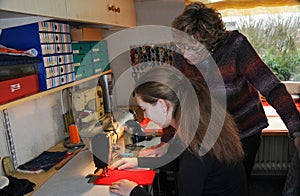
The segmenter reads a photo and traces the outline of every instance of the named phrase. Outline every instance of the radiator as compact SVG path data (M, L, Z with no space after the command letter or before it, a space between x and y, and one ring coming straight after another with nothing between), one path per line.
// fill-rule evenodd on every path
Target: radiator
M261 144L255 160L253 171L253 174L286 174L288 170L293 153L295 149L292 142L287 135L280 135L278 136L264 136L263 135Z

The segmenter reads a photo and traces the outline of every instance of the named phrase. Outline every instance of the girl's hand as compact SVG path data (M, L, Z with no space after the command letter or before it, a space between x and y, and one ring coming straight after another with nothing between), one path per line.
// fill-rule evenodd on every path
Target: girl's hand
M169 145L168 143L162 142L161 143L155 146L154 146L144 149L139 152L139 156L142 157L160 157L164 155L168 151Z
M137 158L129 158L125 157L127 158L122 158L114 162L110 167L112 169L127 169L134 168L138 166L138 163Z
M131 191L133 190L133 188L137 186L137 183L134 182L126 179L124 179L117 181L112 183L112 184L109 188L110 192L118 194L124 196L129 196Z
M141 157L155 157L156 155L156 149L153 147L155 146L147 148L146 148L140 151L138 156Z

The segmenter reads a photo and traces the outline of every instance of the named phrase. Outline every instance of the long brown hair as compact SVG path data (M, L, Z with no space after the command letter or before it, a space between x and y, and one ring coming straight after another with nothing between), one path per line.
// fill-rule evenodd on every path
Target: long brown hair
M221 16L221 15L216 9L207 7L205 4L198 2L192 3L186 6L184 10L180 15L176 17L172 23L172 27L176 29L184 32L192 36L201 43L205 46L208 51L212 52L223 43L226 38L226 28Z
M159 68L154 68L142 75L134 90L134 94L140 97L145 102L153 104L159 99L168 100L173 107L173 111L172 116L175 122L178 122L176 134L178 135L182 142L188 146L189 150L195 154L199 155L199 151L203 145L204 136L210 142L216 140L213 146L204 146L204 148L211 148L207 151L220 162L230 164L241 160L243 156L243 152L237 128L235 123L231 116L226 111L224 106L218 105L217 111L213 112L214 116L211 116L212 112L212 101L214 98L210 96L208 87L203 82L196 78L189 79L179 74L179 71L171 67L157 67ZM196 95L196 100L191 100L192 94L188 85L189 83ZM219 132L214 130L210 131L208 129L209 123L213 129L221 129ZM221 113L225 114L225 121L222 117Z

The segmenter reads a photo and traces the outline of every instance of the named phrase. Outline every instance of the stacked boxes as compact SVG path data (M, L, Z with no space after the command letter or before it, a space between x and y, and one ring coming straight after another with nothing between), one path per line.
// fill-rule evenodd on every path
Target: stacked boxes
M97 74L110 69L109 59L108 56L107 42L108 41L104 40L100 42L91 42L92 53L93 59L94 70L95 74Z
M36 58L25 57L18 55L14 55L0 54L0 104L2 104L10 101L16 99L33 94L39 91L39 87L37 71L37 66L40 61Z
M90 76L94 74L92 60L92 56L90 50L91 50L89 42L80 42L76 43L72 43L73 54L74 60L75 74L76 80L82 79Z
M76 80L82 79L90 76L96 74L100 73L106 70L110 69L109 61L108 57L107 48L107 44L106 40L102 40L104 41L77 42L73 42L72 45L74 60L75 74Z
M100 29L96 28L89 28L71 27L71 35L72 41L98 41L102 40L102 33Z
M37 57L42 62L38 66L38 77L39 81L40 91L42 91L66 84L74 81L75 77L73 61L72 47L71 42L70 29L69 25L60 22L52 21L44 21L41 22L5 29L2 32L0 39L0 43L7 47L14 48L20 50L27 50L32 48L36 49L38 53Z

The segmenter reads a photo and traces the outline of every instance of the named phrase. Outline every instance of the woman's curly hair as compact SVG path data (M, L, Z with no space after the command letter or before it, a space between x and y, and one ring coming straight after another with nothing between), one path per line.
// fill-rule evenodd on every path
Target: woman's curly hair
M212 52L222 44L226 38L226 28L221 16L221 15L216 9L207 7L205 4L197 2L198 3L192 3L186 6L183 12L177 17L176 17L172 23L172 27L176 29L184 32L192 36L205 46L208 51Z

